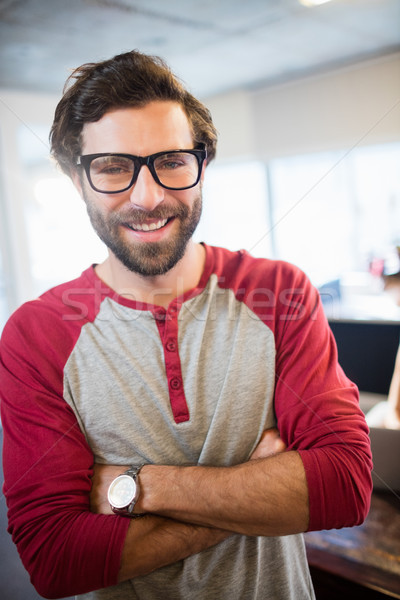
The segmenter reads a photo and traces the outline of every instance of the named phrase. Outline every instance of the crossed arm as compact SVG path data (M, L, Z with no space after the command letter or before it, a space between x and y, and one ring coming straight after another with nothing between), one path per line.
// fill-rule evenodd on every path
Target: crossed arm
M141 492L135 511L149 513L145 518L132 520L126 538L119 576L120 581L144 574L187 557L223 541L233 533L248 535L282 535L306 531L308 523L308 493L304 469L300 456L295 452L282 452L284 446L275 429L265 432L249 462L232 467L182 467L149 465L142 468L140 476ZM128 467L96 465L91 496L92 511L106 514L111 512L107 499L107 489L112 480Z

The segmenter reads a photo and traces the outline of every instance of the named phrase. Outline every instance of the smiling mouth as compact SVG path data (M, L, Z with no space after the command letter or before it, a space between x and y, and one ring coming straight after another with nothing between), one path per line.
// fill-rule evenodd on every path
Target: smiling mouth
M130 224L132 225L127 224L126 226L130 229L134 231L155 231L160 229L166 225L170 220L171 219L165 218L167 219L162 219L156 222L139 224Z

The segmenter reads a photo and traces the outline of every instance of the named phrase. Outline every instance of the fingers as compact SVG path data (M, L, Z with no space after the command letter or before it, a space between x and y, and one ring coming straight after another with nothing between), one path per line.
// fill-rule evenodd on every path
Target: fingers
M281 452L285 451L286 446L280 437L279 432L276 428L272 428L264 431L256 448L250 458L252 460L261 458L265 458Z

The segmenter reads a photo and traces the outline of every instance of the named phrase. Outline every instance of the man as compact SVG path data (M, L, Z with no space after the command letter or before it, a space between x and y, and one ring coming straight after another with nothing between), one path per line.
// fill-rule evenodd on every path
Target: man
M314 598L301 531L361 524L369 508L371 459L367 431L355 388L338 366L336 349L317 294L303 274L294 266L194 243L192 236L201 214L201 189L206 166L215 155L216 133L207 109L183 88L162 61L133 51L104 62L80 66L57 108L51 134L52 153L82 195L95 230L110 250L106 262L87 269L77 280L63 284L18 309L5 327L1 348L5 491L9 509L9 529L38 592L51 598L81 593L83 598L204 599L299 599ZM265 431L277 425L287 451L270 453L279 448Z

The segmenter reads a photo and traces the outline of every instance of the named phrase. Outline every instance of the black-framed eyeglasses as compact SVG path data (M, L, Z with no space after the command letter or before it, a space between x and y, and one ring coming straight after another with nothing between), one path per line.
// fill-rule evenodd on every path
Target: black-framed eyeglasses
M77 165L83 167L92 188L97 192L109 194L123 192L129 189L137 180L140 170L143 165L147 166L157 184L169 190L183 190L191 188L198 184L201 176L201 172L204 161L208 157L204 144L200 148L184 150L175 150L160 152L144 157L120 153L102 153L83 155L78 158Z

